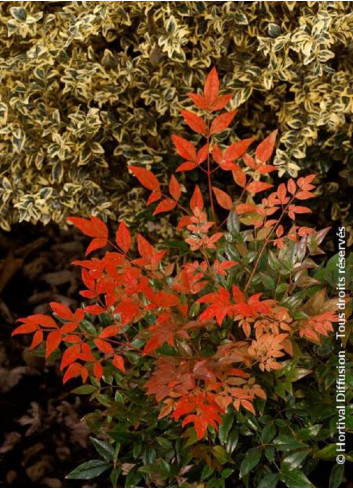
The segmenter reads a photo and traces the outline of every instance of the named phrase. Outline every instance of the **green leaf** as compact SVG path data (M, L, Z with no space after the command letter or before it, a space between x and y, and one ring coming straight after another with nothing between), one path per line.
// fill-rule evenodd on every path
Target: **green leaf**
M261 479L257 486L259 488L274 488L277 486L278 478L278 474L273 473L269 473L271 474L268 474Z
M232 236L236 236L239 232L240 226L238 217L236 213L237 212L231 211L228 216L227 221L227 228L229 232Z
M307 446L303 443L297 440L292 436L288 435L279 435L279 436L275 438L273 442L276 446L278 450L280 450L284 451L297 449L306 447Z
M71 391L74 394L82 395L89 394L90 394L96 391L97 391L97 387L88 384L86 385L82 385Z
M293 488L301 488L314 487L301 470L295 469L297 470L292 470L288 468L284 468L280 474L280 478L288 487Z
M93 437L89 437L94 446L96 450L105 460L109 461L113 460L114 454L114 450L113 446L101 440L97 439Z
M116 467L115 470L114 468L110 474L110 480L112 484L112 485L115 489L117 487L117 483L119 476L120 475L122 471L121 467Z
M336 444L330 444L318 451L314 454L316 458L318 458L324 460L333 460L336 456Z
M239 477L242 478L250 472L253 468L257 466L261 458L262 452L260 448L259 447L255 447L250 449L246 452L244 459L242 461L240 468L240 472Z
M330 475L329 482L329 487L332 488L339 488L341 485L343 479L344 471L344 465L342 464L343 465L336 464L333 468Z
M228 436L230 430L233 424L234 420L234 414L235 413L231 412L224 416L222 420L222 424L219 429L219 439L221 443L222 444L226 443Z
M89 461L82 464L77 467L66 476L66 479L82 479L87 480L92 479L98 476L107 470L112 467L112 464L101 460L93 459Z
M261 433L261 439L263 443L267 444L271 442L274 437L276 433L276 428L273 422L269 422L271 423L266 424Z
M290 454L286 456L283 460L283 467L286 466L291 469L293 469L298 468L310 452L310 448L305 450L297 451Z
M215 469L215 467L212 467L206 464L203 469L201 475L201 481L203 481L209 477L214 473Z

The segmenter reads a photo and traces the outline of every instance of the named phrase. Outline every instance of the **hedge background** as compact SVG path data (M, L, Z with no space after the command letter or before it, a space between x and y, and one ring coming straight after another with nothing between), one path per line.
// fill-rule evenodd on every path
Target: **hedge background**
M259 138L274 128L280 129L280 142L275 161L283 173L295 175L301 168L321 173L322 206L331 214L329 220L343 219L352 235L352 220L349 211L353 181L352 120L353 100L353 11L351 2L121 2L0 2L0 9L0 214L0 226L7 231L17 221L41 222L45 224L52 220L62 224L67 214L124 216L128 221L143 204L125 170L127 162L154 166L157 171L164 172L175 156L169 134L182 131L179 113L181 106L187 105L186 92L200 88L211 65L216 65L228 89L236 92L233 108L241 105L239 115L232 129L235 139L256 134Z

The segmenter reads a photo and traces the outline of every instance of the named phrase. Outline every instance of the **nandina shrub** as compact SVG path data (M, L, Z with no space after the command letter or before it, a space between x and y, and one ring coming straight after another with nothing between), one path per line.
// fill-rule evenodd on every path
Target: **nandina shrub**
M319 247L329 229L319 230L299 222L311 210L302 202L314 198L315 175L310 174L275 186L272 176L277 169L270 162L275 146L277 131L273 132L254 149L254 138L227 143L218 136L232 123L237 111L223 111L233 94L219 94L219 81L215 67L207 77L202 95L195 93L188 94L199 113L182 110L183 121L200 137L199 146L177 135L172 136L176 151L184 160L176 169L176 173L199 172L198 184L193 185L172 175L167 189L163 189L157 177L148 169L130 165L129 170L150 193L146 204L154 207L153 215L175 210L181 239L180 256L176 253L170 261L166 250L156 248L139 233L134 241L125 222L120 222L114 237L109 237L108 226L94 215L89 219L70 217L69 221L91 239L86 256L99 249L97 256L73 262L81 268L84 288L80 293L86 302L74 312L61 303L50 303L54 317L37 313L21 320L13 334L33 333L32 349L44 343L46 358L60 356L65 383L79 376L84 385L75 389L76 393L88 393L104 407L86 418L94 431L101 431L105 438L92 440L103 460L90 461L72 472L71 478L90 478L110 469L112 485L124 477L126 487L138 484L143 477L147 486L168 484L184 486L203 479L209 487L222 486L233 473L248 487L274 487L280 478L287 486L311 485L306 476L314 466L301 470L307 456L319 453L319 445L310 445L319 431L307 404L315 378L312 374L319 351L329 344L327 339L334 329L336 300L328 298L324 282L312 276L319 266L315 258L323 253ZM233 181L232 192L227 192L214 183L220 171ZM303 377L306 383L296 395L295 386ZM333 434L332 430L317 440L325 440Z

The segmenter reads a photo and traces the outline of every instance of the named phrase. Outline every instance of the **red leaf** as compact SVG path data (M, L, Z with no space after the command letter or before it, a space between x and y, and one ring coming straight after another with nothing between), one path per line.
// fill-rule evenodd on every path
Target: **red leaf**
M189 216L183 216L179 221L177 227L178 230L183 228L192 223L191 217Z
M60 369L62 370L70 364L72 363L80 357L80 346L79 344L75 344L71 346L63 353L62 361L61 359Z
M207 132L207 128L205 123L201 117L194 113L187 110L182 110L181 113L184 119L184 120L191 129L197 133L205 135Z
M141 257L150 257L154 255L155 251L152 245L140 234L138 234L137 237L138 251Z
M197 186L196 184L195 189L190 201L190 207L193 213L196 207L201 211L203 210L204 204L204 203L201 191L198 185Z
M147 201L147 205L150 205L151 203L155 202L160 199L162 195L160 191L152 191L152 192L149 197Z
M95 377L99 382L103 374L103 368L100 362L98 361L96 361L93 366L93 372Z
M256 211L257 209L256 205L248 204L240 204L236 206L236 211L238 215L242 214Z
M233 205L231 197L225 192L222 190L215 187L211 187L215 195L217 201L220 206L225 209L230 210L231 210Z
M111 344L106 341L100 339L96 339L95 338L94 343L99 350L104 353L113 353L114 350Z
M312 212L310 208L302 206L295 206L294 209L292 209L295 213L300 214L306 213L310 213Z
M156 177L152 172L144 168L131 165L129 165L128 168L132 173L139 181L143 186L152 191L157 191L160 189L160 185L157 178Z
M234 160L239 158L240 157L245 153L247 149L255 139L256 138L248 138L250 139L246 139L238 141L229 146L225 151L224 156L223 154L223 159L226 160L234 161Z
M268 189L272 187L274 185L265 182L257 181L253 181L247 185L246 190L251 193L258 193Z
M229 93L231 94L226 94L218 97L212 106L212 111L220 110L224 108L233 97L233 94Z
M175 172L190 171L194 169L198 166L197 163L189 162L185 162L179 166L178 167Z
M256 169L256 164L254 158L250 155L246 153L246 154L243 155L243 160L247 167L254 169Z
M77 363L72 363L68 368L63 378L63 383L65 383L72 378L76 377L81 374L82 368L83 368L81 364Z
M259 144L257 148L255 153L256 159L264 163L268 161L272 154L275 146L276 138L279 130L275 130L266 138Z
M79 229L86 235L90 237L97 238L108 238L108 229L105 223L101 220L95 216L91 216L91 218L87 219L75 217L68 217L68 221L72 223L73 225Z
M233 178L236 184L243 188L245 187L246 183L246 176L244 172L240 169L241 170L236 170L232 171Z
M35 323L39 325L51 328L56 328L58 327L52 317L42 314L35 314L29 316L25 318L20 318L16 321L21 321L27 323Z
M97 249L105 247L107 243L107 239L105 238L94 238L91 242L87 249L85 253L85 257L93 251Z
M213 67L206 79L204 87L204 97L207 105L208 105L210 109L211 107L217 99L219 91L219 80L217 71L215 67Z
M90 314L97 315L101 314L106 312L106 309L99 305L93 304L95 305L89 305L85 307L85 311Z
M58 347L61 342L62 338L62 332L60 331L54 331L50 333L49 334L46 341L46 352L45 354L46 358L50 357L50 356Z
M41 330L37 330L39 331L36 331L33 337L32 342L29 348L30 350L33 349L40 344L43 340L43 333Z
M195 148L192 143L181 137L173 134L172 139L174 144L179 155L186 159L187 160L194 162L196 162L196 152Z
M177 203L172 199L171 199L168 198L161 201L156 208L153 213L153 215L156 215L160 213L167 212L172 210L176 207Z
M120 329L118 326L111 325L113 326L108 326L103 329L99 335L100 338L107 338L115 336L119 333Z
M204 97L201 95L194 93L188 93L188 97L194 102L195 106L201 109L205 109L207 108L207 104Z
M198 165L204 162L206 159L209 153L209 145L207 142L203 147L198 150L196 160Z
M172 197L177 201L178 201L181 195L181 187L174 175L172 175L170 180L169 187L169 191Z
M278 170L278 168L276 166L263 164L258 167L257 166L257 171L261 174L267 174L274 171Z
M54 302L50 302L50 306L53 312L59 317L65 320L66 320L70 321L74 319L74 315L68 307L60 303Z
M26 334L31 333L39 329L39 328L38 324L32 323L26 323L17 327L12 331L11 336L17 335L20 334Z
M296 184L295 182L292 178L288 181L287 186L288 192L292 195L294 195L296 191Z
M125 372L124 360L122 356L118 355L114 355L113 361L113 365L117 368L123 372Z
M307 200L307 199L315 197L315 194L312 193L308 191L299 191L295 196L297 199L302 200Z
M225 130L229 125L232 121L234 117L237 112L237 110L233 110L220 115L216 117L213 121L211 125L210 132L211 136L213 134L219 133Z
M128 228L124 222L121 222L118 227L116 234L116 242L120 249L125 253L127 253L131 247L132 239L131 240L131 235Z

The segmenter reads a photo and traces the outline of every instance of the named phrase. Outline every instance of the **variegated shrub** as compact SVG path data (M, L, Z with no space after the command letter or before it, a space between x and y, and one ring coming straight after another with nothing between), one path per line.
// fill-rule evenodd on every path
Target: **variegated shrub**
M127 162L152 166L157 173L168 167L169 161L163 156L169 154L171 147L168 135L171 130L182 131L177 115L191 88L200 85L205 69L216 64L228 90L236 92L231 109L241 106L241 126L232 127L234 139L248 137L256 126L258 139L264 136L264 129L279 128L280 141L275 160L281 172L295 176L300 166L326 176L331 167L331 182L320 188L327 202L332 202L331 215L334 220L344 213L348 224L348 205L343 206L336 198L339 182L352 185L352 58L353 18L351 2L148 2L0 2L0 62L1 84L0 92L1 202L1 227L6 230L16 221L63 222L68 213L115 215L118 205L126 220L137 211L132 204L127 209L125 194L133 183L124 170ZM134 192L136 207L142 206Z

